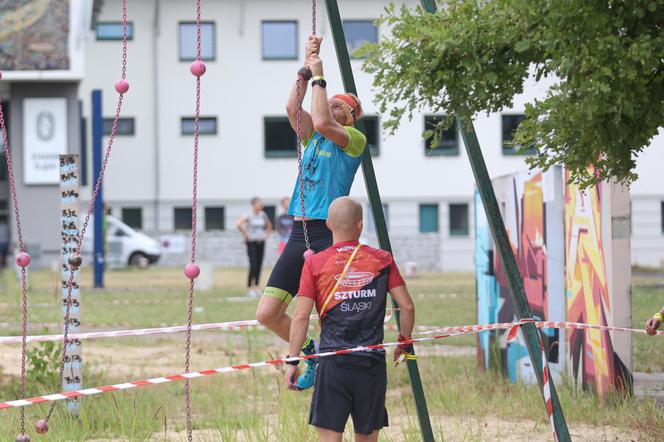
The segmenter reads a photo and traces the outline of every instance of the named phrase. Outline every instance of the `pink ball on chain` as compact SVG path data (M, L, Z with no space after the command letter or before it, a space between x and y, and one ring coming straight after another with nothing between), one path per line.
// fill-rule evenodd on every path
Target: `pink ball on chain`
M200 270L199 266L195 263L190 263L185 266L184 272L187 278L191 279L192 280L196 278L200 275Z
M30 438L27 435L23 434L19 434L18 436L17 434L15 441L18 442L30 442Z
M38 434L45 434L47 433L49 429L48 422L43 419L39 419L35 424L35 429Z
M119 94L123 94L127 92L129 89L129 84L126 80L122 79L115 83L115 89Z
M16 264L20 267L24 268L28 266L30 263L30 259L31 259L29 254L23 251L16 256Z
M191 64L190 68L191 74L197 77L201 77L206 72L206 68L205 64L201 61L200 60L196 60Z
M75 254L73 255L72 255L68 258L68 262L71 267L76 268L80 267L82 263L82 259L81 255Z
M314 255L316 253L311 249L310 248L306 250L303 255L304 259L310 258L309 257Z

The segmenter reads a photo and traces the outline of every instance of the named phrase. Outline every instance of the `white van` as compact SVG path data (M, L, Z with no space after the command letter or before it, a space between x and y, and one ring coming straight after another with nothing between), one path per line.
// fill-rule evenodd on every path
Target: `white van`
M131 228L116 218L107 215L108 228L106 245L108 249L106 252L106 263L109 268L120 268L128 266L136 266L144 264L142 263L152 264L157 262L161 256L161 248L158 241ZM94 237L94 220L92 216L89 221L85 239L82 249L83 254L91 255L93 251Z

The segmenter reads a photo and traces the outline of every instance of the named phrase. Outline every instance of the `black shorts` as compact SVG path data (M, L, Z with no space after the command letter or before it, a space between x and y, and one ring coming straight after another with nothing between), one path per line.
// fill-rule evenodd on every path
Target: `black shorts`
M387 381L386 364L384 358L380 360L371 357L354 355L339 355L320 359L316 369L315 389L312 398L309 422L313 426L343 433L349 416L353 418L354 432L367 435L388 426L388 416L385 404Z
M283 251L276 262L268 281L264 295L280 299L287 304L297 295L304 261L303 255L306 250L302 221L294 221L290 236ZM308 235L311 247L316 253L332 246L332 232L327 228L325 220L310 220L306 222Z

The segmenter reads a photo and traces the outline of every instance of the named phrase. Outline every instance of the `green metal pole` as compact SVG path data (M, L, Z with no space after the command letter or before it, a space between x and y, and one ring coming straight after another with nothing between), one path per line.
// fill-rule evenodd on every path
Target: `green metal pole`
M358 95L351 66L338 5L336 0L325 0L326 6L345 91ZM366 148L362 161L362 165L365 184L371 206L380 247L385 250L392 251L385 218L372 161L370 151ZM409 374L421 431L422 439L427 442L434 441L434 437L420 375L416 360L407 360L407 366ZM360 119L355 126L360 130L365 133L364 125ZM398 329L400 329L399 312L397 309L395 316ZM398 309L398 305L393 298L392 302L394 307Z
M524 287L499 208L474 127L471 116L467 111L461 114L457 111L455 116L458 125L461 129L463 139L484 207L495 243L506 272L518 318L532 318L532 313L528 304ZM541 349L539 332L533 323L526 323L521 327L540 388L544 398L543 386ZM554 381L550 377L549 382L554 422L559 441L566 442L571 441L563 412L555 388ZM425 11L432 13L436 13L436 5L435 0L421 0L421 4Z

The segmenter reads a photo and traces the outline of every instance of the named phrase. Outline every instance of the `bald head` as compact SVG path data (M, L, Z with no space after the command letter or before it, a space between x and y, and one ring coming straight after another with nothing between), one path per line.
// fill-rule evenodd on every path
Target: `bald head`
M361 204L354 200L348 197L339 197L333 201L328 210L328 225L331 231L335 234L343 234L359 238L362 227L363 210Z

